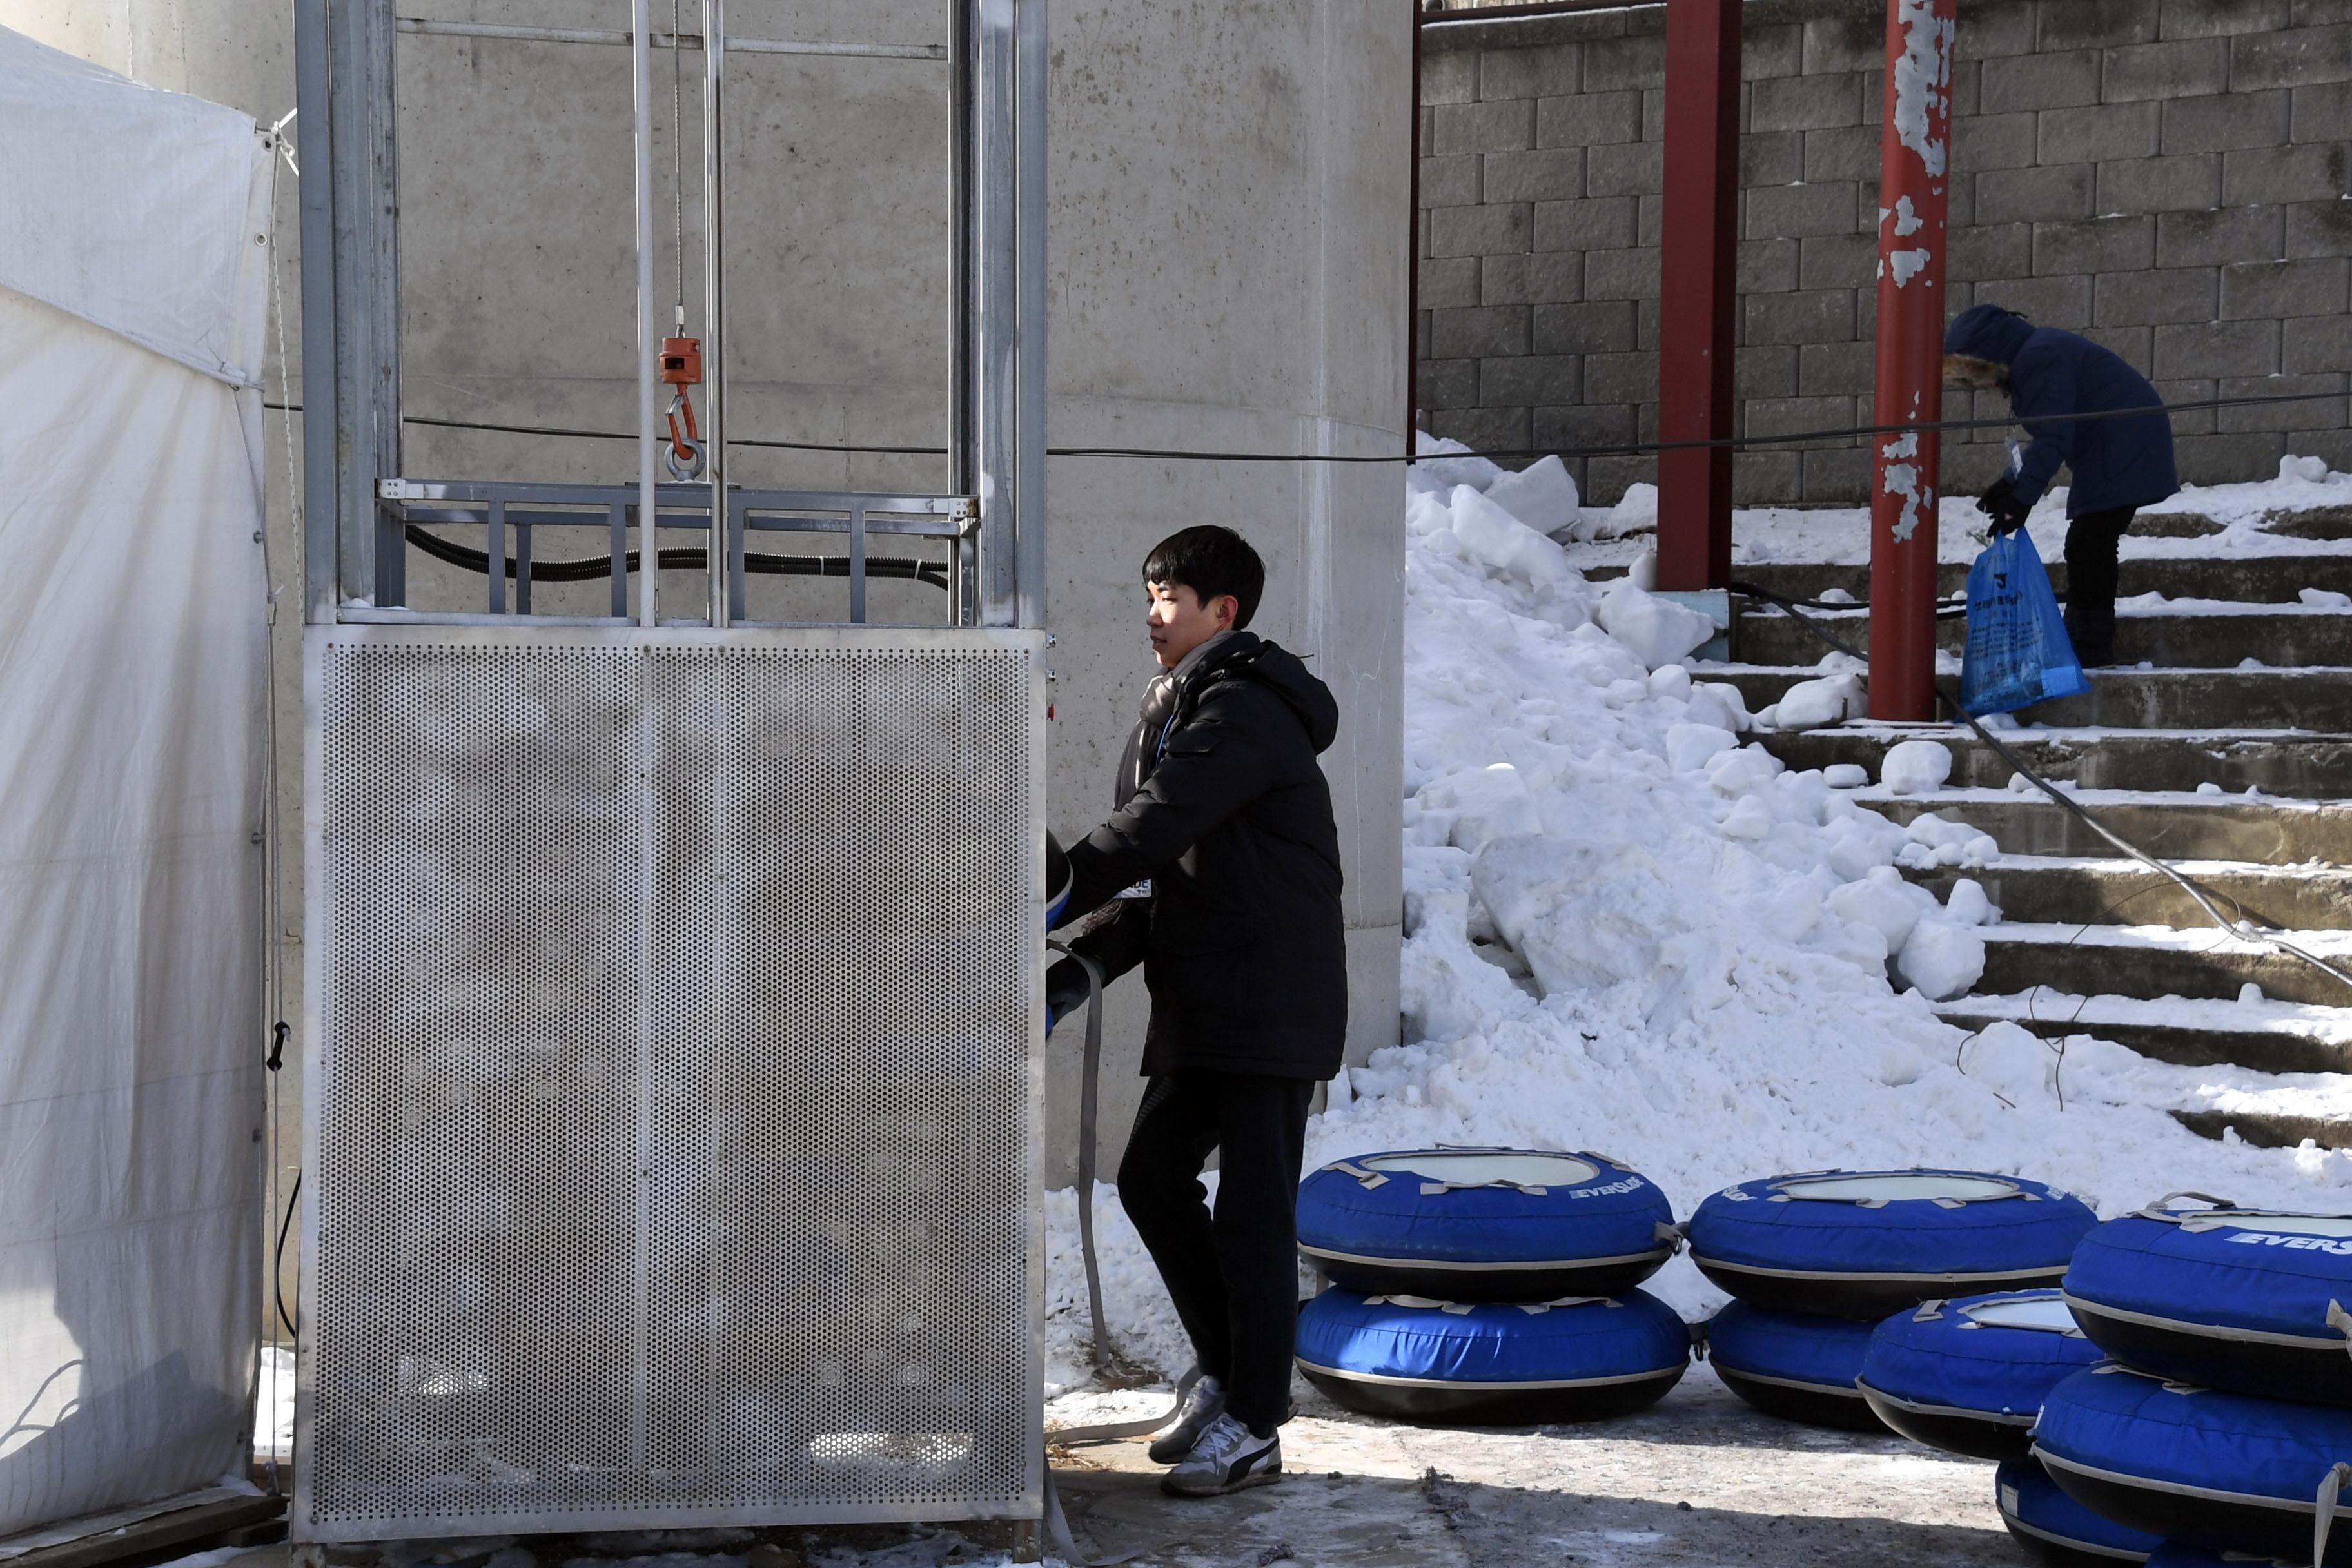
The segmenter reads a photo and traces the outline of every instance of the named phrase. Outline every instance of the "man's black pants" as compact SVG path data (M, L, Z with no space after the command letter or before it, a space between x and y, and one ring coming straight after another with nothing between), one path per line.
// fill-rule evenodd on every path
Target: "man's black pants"
M1226 1412L1258 1434L1269 1433L1287 1414L1298 1302L1296 1212L1306 1121L1316 1084L1305 1079L1189 1070L1150 1079L1118 1175L1120 1201L1159 1268L1204 1374L1219 1377L1227 1391ZM1212 1151L1220 1152L1220 1183L1213 1217L1200 1177Z
M2065 624L2078 660L2087 668L2114 662L2119 542L2136 516L2136 508L2122 508L2085 514L2070 521L2064 549L2068 580Z

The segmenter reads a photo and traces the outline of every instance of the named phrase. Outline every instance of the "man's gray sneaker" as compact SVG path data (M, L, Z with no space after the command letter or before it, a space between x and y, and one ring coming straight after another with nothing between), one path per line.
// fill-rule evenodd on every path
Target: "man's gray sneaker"
M1281 1479L1281 1455L1278 1436L1258 1437L1229 1415L1220 1415L1204 1431L1188 1456L1161 1479L1162 1490L1180 1497L1213 1497L1277 1481Z
M1196 1380L1182 1399L1172 1423L1153 1439L1148 1450L1149 1458L1155 1464L1172 1465L1186 1458L1209 1426L1224 1413L1226 1396L1219 1378L1204 1375Z

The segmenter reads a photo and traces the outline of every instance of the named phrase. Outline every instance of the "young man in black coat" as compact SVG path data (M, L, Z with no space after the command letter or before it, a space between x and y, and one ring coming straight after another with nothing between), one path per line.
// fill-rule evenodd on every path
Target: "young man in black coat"
M1143 565L1150 641L1160 666L1118 772L1115 816L1067 852L1073 885L1064 923L1110 905L1072 945L1114 977L1141 963L1153 1005L1141 1068L1149 1080L1118 1179L1121 1203L1151 1254L1194 1348L1201 1373L1176 1421L1150 1447L1155 1461L1175 1464L1162 1486L1179 1496L1213 1496L1279 1479L1278 1425L1286 1418L1297 1303L1295 1205L1313 1089L1340 1068L1347 1005L1340 857L1329 789L1316 759L1337 735L1338 703L1295 656L1245 630L1264 590L1264 564L1231 529L1202 526L1185 530L1157 545ZM1066 958L1048 973L1049 1007L1059 1016L1086 996L1083 968ZM1220 1155L1220 1184L1213 1215L1200 1176L1212 1152Z

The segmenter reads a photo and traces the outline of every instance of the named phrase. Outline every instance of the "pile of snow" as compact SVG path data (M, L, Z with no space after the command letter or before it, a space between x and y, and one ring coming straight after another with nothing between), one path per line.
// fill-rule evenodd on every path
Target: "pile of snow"
M1984 970L1983 927L2000 919L1978 881L1957 879L1946 901L1900 876L1900 868L1980 866L1995 854L1986 835L1931 812L1901 827L1851 797L1860 770L1795 771L1740 736L1756 727L1738 692L1673 662L1699 639L1686 612L1624 582L1598 592L1495 499L1501 470L1445 454L1411 472L1406 586L1402 1040L1339 1079L1308 1132L1308 1166L1370 1151L1454 1143L1599 1149L1648 1173L1685 1215L1711 1191L1764 1174L1813 1169L1953 1165L2028 1174L2078 1192L2109 1215L2184 1188L2227 1192L2242 1202L2293 1207L2343 1201L2324 1190L2352 1184L2352 1158L2314 1147L2272 1151L2197 1139L2165 1113L2177 1105L2242 1103L2275 1081L2231 1069L2172 1068L2082 1036L2061 1048L2008 1023L1971 1037L1940 1020L1929 1001L1968 992ZM1190 1360L1154 1274L1107 1187L1098 1194L1106 1300L1121 1352L1172 1372ZM1086 1311L1071 1193L1052 1197L1051 1329L1056 1382L1084 1379ZM1860 680L1844 670L1790 691L1777 718L1824 723L1858 710ZM1948 778L1949 752L1924 741L1890 751L1882 782L1918 793ZM1721 1299L1684 1259L1654 1286L1691 1319Z

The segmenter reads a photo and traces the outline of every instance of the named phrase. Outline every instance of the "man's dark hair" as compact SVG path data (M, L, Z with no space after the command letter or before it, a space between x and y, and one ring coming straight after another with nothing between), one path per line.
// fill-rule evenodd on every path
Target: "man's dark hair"
M1247 627L1261 600L1265 574L1263 561L1250 544L1232 529L1213 525L1201 525L1181 531L1154 546L1141 570L1144 582L1190 587L1203 605L1219 596L1231 595L1238 601L1234 627Z

